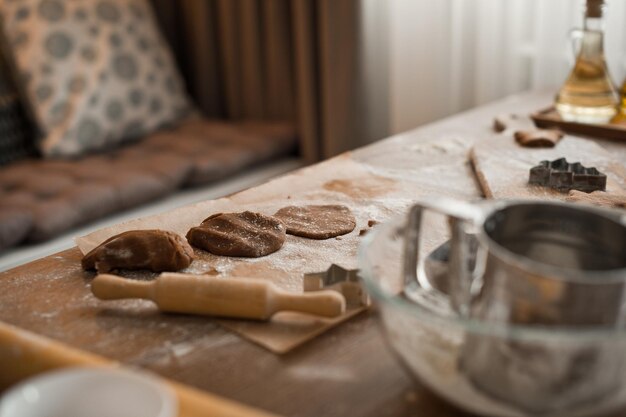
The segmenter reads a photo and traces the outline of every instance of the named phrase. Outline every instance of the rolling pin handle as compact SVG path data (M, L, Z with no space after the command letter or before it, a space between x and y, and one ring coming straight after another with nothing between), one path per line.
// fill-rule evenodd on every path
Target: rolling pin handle
M332 318L337 317L345 313L346 307L346 302L344 296L335 291L327 290L301 294L294 294L283 291L274 293L274 306L275 311L294 311Z
M127 279L115 275L107 274L100 274L94 278L91 284L91 292L98 298L104 300L113 300L131 298L153 299L154 288L152 282Z

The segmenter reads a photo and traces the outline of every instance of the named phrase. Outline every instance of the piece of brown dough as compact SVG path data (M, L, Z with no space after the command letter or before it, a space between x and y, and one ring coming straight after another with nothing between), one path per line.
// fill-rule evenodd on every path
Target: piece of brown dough
M536 129L538 130L521 130L514 133L515 140L522 146L527 147L554 147L560 141L563 136L563 133L557 130Z
M193 250L185 240L177 234L169 231L159 230L135 230L121 233L108 239L83 257L82 265L85 270L95 269L100 273L105 273L114 269L149 270L154 272L171 271L178 271L189 266L194 258Z
M520 130L533 129L534 125L532 121L529 117L513 114L500 114L494 118L493 128L496 132L500 133L510 129Z
M286 238L285 227L280 221L272 217L257 213L247 211L240 213L219 213L211 216L203 221L201 225L190 229L187 235L187 240L191 245L217 255L237 257L260 257L273 253L281 248Z
M314 239L326 239L346 234L352 231L356 226L356 221L351 211L348 207L341 205L309 205L305 206L289 206L282 208L273 215L283 222L286 226L288 234Z
M612 194L602 191L596 191L591 193L587 193L575 190L570 191L566 200L572 202L578 202L591 204L605 207L626 209L626 195L622 194Z

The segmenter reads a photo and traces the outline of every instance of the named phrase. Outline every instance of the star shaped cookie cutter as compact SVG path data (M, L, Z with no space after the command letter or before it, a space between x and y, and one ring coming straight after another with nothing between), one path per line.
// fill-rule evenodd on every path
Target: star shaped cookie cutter
M359 276L359 269L346 269L336 264L332 264L326 271L304 274L303 285L303 289L305 292L325 290L333 290L342 294L346 300L346 304L348 308L356 308L370 305L370 299Z

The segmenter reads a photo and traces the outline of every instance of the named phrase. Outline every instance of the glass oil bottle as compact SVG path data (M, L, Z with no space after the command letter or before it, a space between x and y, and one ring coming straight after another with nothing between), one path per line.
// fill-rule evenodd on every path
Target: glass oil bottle
M556 99L556 109L563 120L576 122L597 124L610 122L617 114L619 99L617 91L609 74L604 54L603 37L604 39L603 24L604 0L587 0L583 30L573 31L574 35L581 41L575 64L565 83L561 88Z
M626 125L626 81L625 79L620 92L621 98L621 103L618 112L611 122L613 123Z

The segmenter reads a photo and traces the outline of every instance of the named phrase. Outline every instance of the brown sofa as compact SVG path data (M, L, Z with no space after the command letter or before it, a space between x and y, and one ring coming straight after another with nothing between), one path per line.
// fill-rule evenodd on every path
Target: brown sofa
M26 242L41 242L77 226L109 214L148 202L167 195L180 188L205 184L221 179L246 168L294 151L296 144L295 131L290 125L277 123L230 123L194 118L186 121L176 128L153 134L138 142L104 153L87 156L74 160L46 160L31 158L0 168L0 250Z

